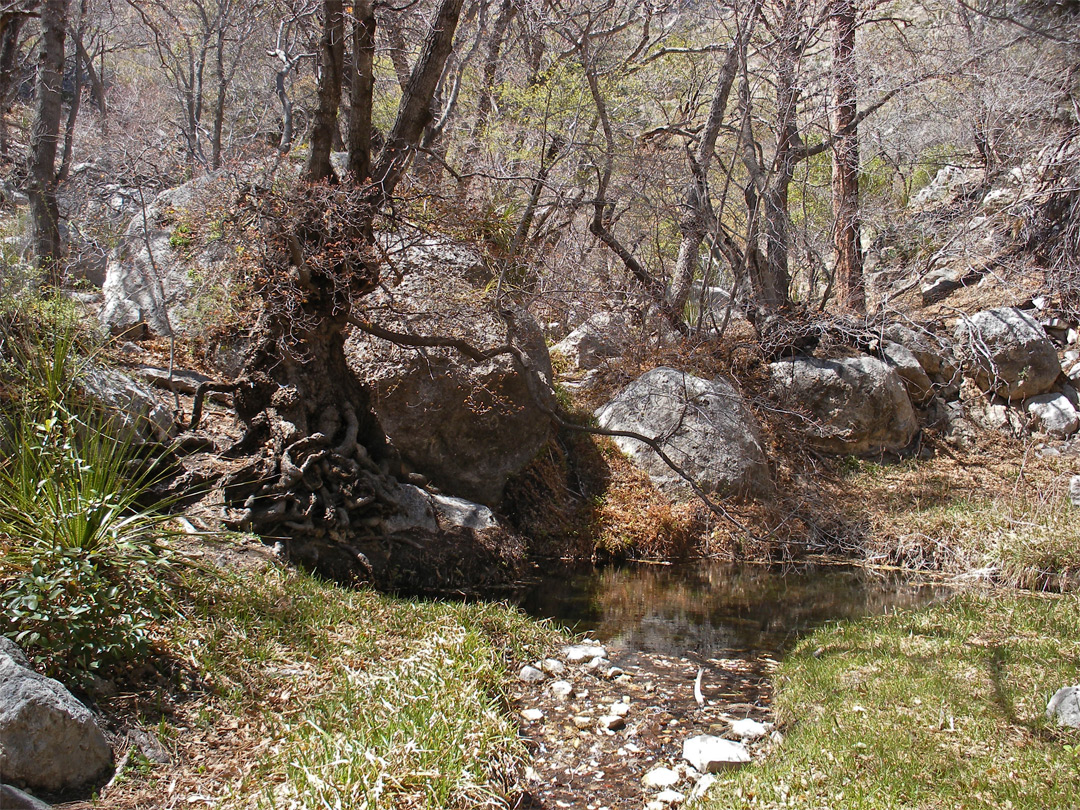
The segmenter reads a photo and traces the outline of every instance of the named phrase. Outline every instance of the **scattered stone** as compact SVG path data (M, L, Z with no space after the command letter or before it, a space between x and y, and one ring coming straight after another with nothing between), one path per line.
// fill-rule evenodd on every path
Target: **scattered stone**
M545 677L544 673L539 669L529 665L527 665L522 667L519 673L519 680L529 683L537 683L543 681Z
M630 705L626 702L621 701L610 704L609 713L616 716L624 717L630 712Z
M0 807L4 810L49 810L50 805L12 786L4 784L0 786Z
M571 664L598 657L602 657L606 655L606 650L602 646L586 644L566 646L562 650L562 654Z
M668 788L655 795L654 800L666 805L673 805L683 803L686 799L686 795L677 791Z
M1019 400L1047 392L1052 388L1061 370L1056 349L1041 326L1031 315L1013 307L982 311L958 323L955 330L956 340L964 349L972 362L975 382L983 391L991 391L1010 400Z
M676 784L680 781L680 776L675 770L662 766L653 769L646 773L642 780L642 784L647 788L668 788Z
M595 413L599 426L606 429L629 431L649 437L663 437L661 445L665 453L706 491L735 496L764 496L772 492L772 483L757 421L737 389L725 380L707 380L670 368L661 367L648 371ZM615 443L662 488L683 492L686 482L669 467L651 447L631 438L615 437Z
M594 722L593 718L583 715L576 715L572 718L572 722L577 728L582 730L590 728Z
M1032 428L1058 438L1067 438L1080 430L1080 418L1072 402L1062 393L1053 392L1032 397L1024 401L1023 408L1033 419Z
M626 721L624 717L618 715L612 714L603 716L599 719L598 724L601 728L610 731L615 731L623 729L626 725Z
M1060 726L1065 726L1073 728L1080 728L1080 685L1060 688L1050 700L1046 710L1047 718Z
M699 771L703 773L715 773L727 768L737 767L750 762L750 754L744 744L709 735L698 735L683 742L683 757Z
M551 683L548 688L555 697L561 699L567 698L573 690L573 686L568 681L562 680L556 680Z
M716 776L712 774L704 774L696 783L690 795L690 801L696 801L704 797L710 789L718 780Z
M1080 475L1074 475L1070 480L1069 489L1069 493L1071 504L1075 507L1080 508Z
M609 665L610 661L602 656L596 656L590 660L586 666L587 670L591 671L595 671Z
M919 429L910 398L897 371L876 358L860 356L833 360L804 357L788 358L770 364L771 387L781 406L795 411L808 412L812 418L805 426L805 433L812 443L825 452L857 455L901 450L911 442Z
M560 660L549 658L543 661L540 668L546 673L553 676L558 676L564 674L566 671L566 667Z
M521 714L524 719L530 722L535 722L544 718L544 714L541 710L533 708L522 710Z
M731 723L731 731L742 739L757 739L764 736L768 733L768 729L763 723L748 718L735 721Z
M22 664L19 656L0 651L0 771L6 779L50 793L81 787L105 775L112 768L112 750L92 714L60 683L37 673Z

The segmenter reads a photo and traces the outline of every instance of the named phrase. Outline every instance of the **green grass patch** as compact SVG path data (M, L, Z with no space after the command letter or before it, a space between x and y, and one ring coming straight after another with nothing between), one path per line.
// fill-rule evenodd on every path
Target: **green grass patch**
M504 694L508 661L534 658L560 638L554 631L503 605L401 600L362 590L348 590L298 571L271 566L260 573L226 576L201 572L191 579L185 620L174 624L165 648L181 652L209 694L162 724L158 734L182 746L193 725L203 725L201 749L192 748L191 767L176 779L193 795L213 795L222 807L295 807L441 808L499 806L514 793L524 752ZM129 788L143 795L157 788L154 777L131 773ZM214 736L228 743L199 767L193 763ZM208 777L234 768L244 762L243 776L230 783ZM108 797L124 806L139 804L122 796Z
M778 675L777 710L789 736L764 762L723 780L711 792L725 808L812 808L884 810L895 808L1028 808L1042 810L1074 808L1080 791L1080 759L1074 754L1080 735L1051 726L1044 717L1047 700L1061 686L1076 683L1080 674L1080 597L970 593L924 610L847 623L823 629L801 642L784 662Z

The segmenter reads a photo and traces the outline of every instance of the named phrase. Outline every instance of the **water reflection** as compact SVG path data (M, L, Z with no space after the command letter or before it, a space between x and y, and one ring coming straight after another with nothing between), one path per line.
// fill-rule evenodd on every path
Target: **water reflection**
M896 575L879 575L860 569L831 566L803 566L783 569L702 561L690 564L665 566L645 565L582 571L562 571L544 577L525 595L521 606L533 616L551 618L580 632L589 631L614 647L673 655L695 652L704 656L716 656L728 651L761 651L779 655L792 641L814 627L837 619L862 617L923 604L944 597L946 588L915 583Z

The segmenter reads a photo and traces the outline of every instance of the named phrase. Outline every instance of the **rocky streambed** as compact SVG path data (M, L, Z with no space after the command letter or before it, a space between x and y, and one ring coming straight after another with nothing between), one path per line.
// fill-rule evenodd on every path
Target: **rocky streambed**
M636 566L573 573L563 571L540 580L524 601L526 610L587 632L579 643L559 649L551 658L523 663L517 672L511 701L532 759L526 772L527 794L519 807L658 810L692 803L712 788L719 773L746 765L783 741L771 711L772 677L784 648L805 631L826 621L864 616L935 600L943 593L940 588L872 574L864 570L821 565L787 569L699 561L686 565Z
M512 700L533 758L527 771L528 793L524 808L647 808L653 810L678 805L707 791L716 777L712 773L746 764L780 739L769 710L770 680L776 661L765 655L722 658L679 657L629 650L613 651L593 639L563 648L558 656L521 667Z

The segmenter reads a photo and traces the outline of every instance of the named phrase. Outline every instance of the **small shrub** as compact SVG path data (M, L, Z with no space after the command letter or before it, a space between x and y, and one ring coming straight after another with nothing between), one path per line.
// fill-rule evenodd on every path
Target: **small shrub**
M72 674L107 670L149 652L151 627L170 607L168 584L173 578L174 557L160 539L163 517L138 503L152 481L149 473L127 474L135 459L132 449L73 417L55 412L41 422L26 418L7 430L0 443L6 460L0 464L0 534L8 548L0 565L0 631L18 643L50 672Z

